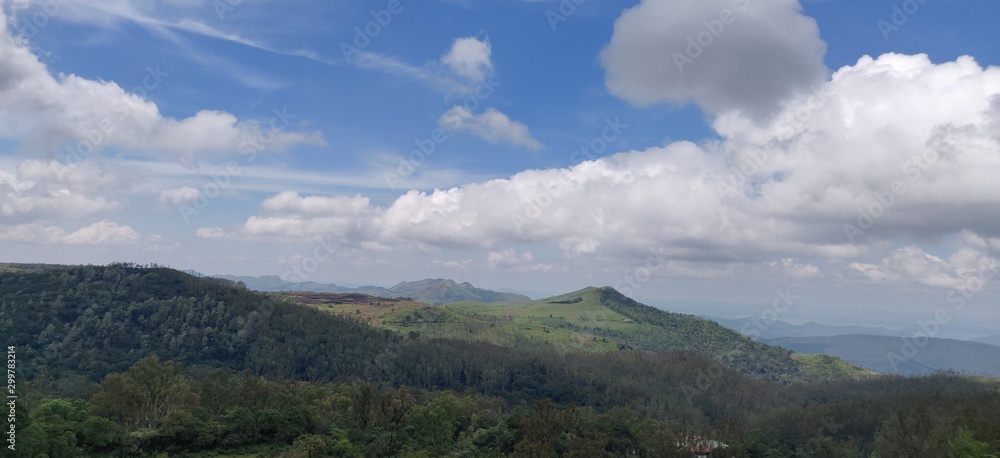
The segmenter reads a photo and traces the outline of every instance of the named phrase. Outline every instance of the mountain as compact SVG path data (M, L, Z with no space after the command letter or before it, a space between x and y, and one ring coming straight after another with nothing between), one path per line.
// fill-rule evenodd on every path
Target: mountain
M910 338L864 335L846 335L825 337L790 337L764 340L769 343L781 346L800 353L832 355L881 373L898 373L906 375L921 375L950 370L965 374L1000 377L1000 347L982 343L948 339L930 338L922 345L923 341Z
M992 335L988 336L972 339L973 342L983 343L996 346L1000 346L1000 335Z
M452 302L436 308L411 302L360 301L340 295L290 294L291 299L337 314L360 317L378 326L408 335L476 341L520 349L544 348L564 352L581 350L593 352L641 351L666 352L688 351L711 355L728 367L754 377L787 381L812 378L831 379L847 379L868 376L868 372L834 358L807 358L778 347L762 344L716 323L695 316L668 312L636 302L610 287L601 288L589 287L578 291L541 300L501 301L492 303L472 302Z
M243 283L251 290L268 292L285 291L332 293L354 293L386 298L399 297L408 297L421 302L437 305L449 302L462 301L494 302L512 300L528 300L528 297L520 294L500 292L478 288L466 282L461 284L449 279L427 279L411 282L402 282L390 288L371 286L365 286L354 288L315 282L303 282L295 283L286 281L275 275L257 277L247 276L221 275L215 277Z
M710 319L750 337L768 339L787 337L818 337L857 334L891 336L901 337L913 334L903 330L895 330L882 327L850 326L829 325L811 321L800 324L793 324L779 320L764 322L758 317L734 318L728 318L709 316L704 317Z

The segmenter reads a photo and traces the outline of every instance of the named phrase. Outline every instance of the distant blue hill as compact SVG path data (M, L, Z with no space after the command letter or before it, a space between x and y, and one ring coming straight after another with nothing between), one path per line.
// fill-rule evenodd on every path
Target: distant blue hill
M767 343L780 346L800 353L829 355L838 357L860 366L882 373L898 373L906 375L925 375L940 371L952 370L969 375L983 375L1000 377L1000 347L983 343L949 339L933 338L918 342L898 337L867 335L843 335L820 337L787 337L761 340Z

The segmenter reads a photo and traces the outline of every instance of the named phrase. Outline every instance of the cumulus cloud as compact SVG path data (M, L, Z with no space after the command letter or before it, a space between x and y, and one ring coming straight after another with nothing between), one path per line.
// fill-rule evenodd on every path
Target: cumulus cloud
M285 130L286 124L269 122L266 130L259 122L238 120L234 115L223 111L203 110L187 118L179 119L163 116L156 105L139 94L153 90L170 78L169 73L158 67L149 67L143 85L130 92L113 82L91 80L72 74L52 75L47 67L32 53L27 43L7 29L9 19L0 7L0 59L4 64L0 76L0 138L13 139L45 151L51 156L57 154L73 162L80 161L97 151L107 148L117 148L133 154L158 154L178 157L189 160L200 154L211 153L235 153L251 149L255 152L280 152L300 143L323 144L322 136L317 132L296 132Z
M506 248L498 251L491 252L487 255L486 260L490 268L505 267L514 266L534 261L534 255L530 252L519 253L512 248Z
M451 50L440 61L457 74L476 83L484 81L494 70L491 58L491 45L488 39L481 40L475 37L467 37L454 40Z
M391 75L409 78L425 84L435 90L443 92L450 96L471 94L484 87L488 89L497 86L496 82L492 81L495 69L491 56L492 49L488 38L462 37L454 40L450 49L441 58L419 65L413 64L399 58L365 50L353 50L348 57L349 62L363 69L380 71Z
M116 223L109 220L103 220L79 229L69 234L64 238L63 242L70 244L103 245L120 245L132 243L139 239L139 234L135 230L128 226L121 226Z
M878 264L855 262L848 265L848 269L858 272L870 281L906 284L910 283L939 288L964 289L969 283L970 278L980 279L980 285L1000 273L1000 265L995 255L1000 244L1000 239L986 239L966 231L961 234L962 246L945 258L933 255L916 246L907 246L894 250Z
M681 1L643 0L640 4L623 12L615 23L613 37L600 56L606 72L606 86L611 93L635 105L694 102L710 113L738 110L759 118L777 111L781 102L799 93L807 93L826 78L826 70L823 60L826 48L815 20L804 15L798 0L751 1L747 0L715 0Z
M225 237L285 240L326 238L328 242L350 247L429 250L453 247L478 247L496 252L506 246L556 246L568 258L635 259L654 247L669 261L663 270L702 277L733 271L732 264L765 265L796 277L821 276L820 266L858 264L854 271L870 272L869 278L892 277L897 269L884 269L881 261L890 242L905 237L943 237L965 231L991 240L999 236L1000 154L995 100L1000 91L1000 69L980 67L971 57L935 65L925 56L887 54L875 59L867 57L837 71L813 98L786 102L774 120L762 124L734 111L720 117L712 124L722 139L699 144L680 142L585 162L563 169L529 170L510 177L430 192L411 191L384 205L375 205L363 197L279 195L265 202L261 213L225 233ZM919 284L946 285L929 272Z
M494 144L505 142L535 150L541 148L541 143L533 138L527 126L521 123L512 120L505 114L493 108L489 108L482 114L475 114L465 107L461 106L455 106L440 117L439 124L444 129L455 132L465 131L490 142Z
M519 252L512 248L505 248L503 249L489 252L485 257L486 265L490 270L511 270L521 272L549 272L559 269L555 265L535 262L535 256L529 251Z
M67 165L52 161L29 160L18 165L17 169L11 172L0 169L0 214L4 223L12 224L57 219L80 219L116 210L120 207L119 202L111 197L129 186L129 180L117 174L90 164Z

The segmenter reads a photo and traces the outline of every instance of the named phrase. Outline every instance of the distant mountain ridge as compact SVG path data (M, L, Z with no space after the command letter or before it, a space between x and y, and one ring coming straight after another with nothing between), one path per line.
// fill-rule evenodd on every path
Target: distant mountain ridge
M909 338L867 335L844 335L823 337L790 337L761 340L767 343L784 347L796 352L810 354L824 354L839 357L851 363L882 373L899 373L905 375L928 375L939 371L952 370L966 374L1000 377L1000 347L984 343L938 338L930 338L922 345Z
M255 277L251 276L218 275L213 277L244 283L248 289L267 292L287 291L329 293L355 293L387 298L400 297L409 297L416 301L436 305L459 301L471 301L487 303L503 301L518 301L531 300L526 296L515 293L493 291L476 287L467 282L459 283L450 279L425 279L411 282L403 281L390 288L374 286L363 286L355 288L340 286L334 284L311 282L288 282L275 275Z
M771 322L764 322L759 318L726 318L707 315L703 317L717 322L749 337L767 339L790 337L825 337L843 335L873 335L901 337L911 335L911 331L888 329L890 328L853 325L842 326L838 325L829 325L813 321L809 321L798 325L779 320Z

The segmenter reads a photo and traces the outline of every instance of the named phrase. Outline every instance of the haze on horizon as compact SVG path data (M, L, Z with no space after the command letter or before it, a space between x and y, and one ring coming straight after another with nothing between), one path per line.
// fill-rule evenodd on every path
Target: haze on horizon
M752 316L764 313L784 294L795 298L779 319L906 326L937 319L943 328L997 323L1000 223L1000 58L994 21L1000 5L984 2L773 0L559 2L555 1L303 2L200 0L110 1L0 0L0 262L97 263L120 261L155 263L212 274L279 275L292 280L389 286L403 280L448 277L493 289L538 290L548 295L606 284L651 305L682 311Z

